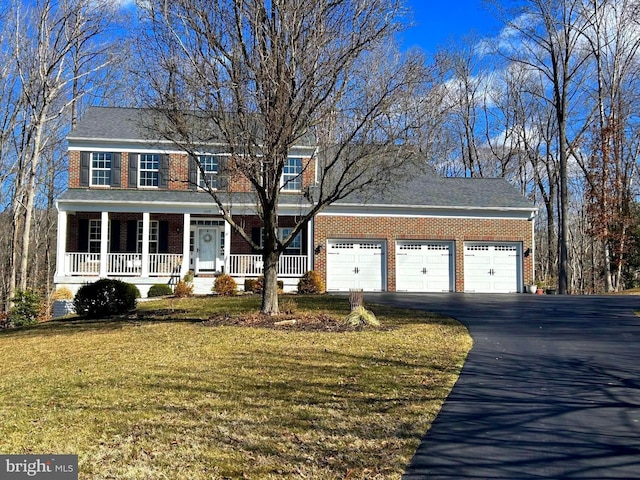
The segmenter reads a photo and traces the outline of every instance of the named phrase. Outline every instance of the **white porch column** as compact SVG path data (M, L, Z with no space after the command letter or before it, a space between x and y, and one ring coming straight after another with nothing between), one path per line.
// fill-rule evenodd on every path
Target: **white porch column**
M107 277L108 265L108 245L109 225L108 218L109 220L109 215L107 211L103 211L101 214L101 224L100 251L100 264L99 275L101 279Z
M150 212L143 212L143 228L142 232L141 271L141 277L149 277L149 243L150 221Z
M67 230L67 212L59 210L58 213L57 239L56 262L56 276L64 276L67 274L68 268L66 261L66 252Z
M231 240L231 227L230 223L225 220L224 223L224 266L224 272L229 274L230 270L230 262Z
M183 255L180 273L180 277L183 278L187 273L189 269L190 253L190 214L186 212L183 216Z
M307 224L307 271L313 270L314 268L315 241L314 236L314 230L313 225L314 219L312 218Z

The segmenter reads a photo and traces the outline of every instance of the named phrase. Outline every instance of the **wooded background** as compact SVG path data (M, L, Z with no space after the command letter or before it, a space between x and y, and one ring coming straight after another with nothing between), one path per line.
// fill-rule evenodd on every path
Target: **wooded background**
M637 181L640 143L640 2L636 0L525 0L489 2L488 7L504 24L500 34L492 38L466 38L444 47L434 56L389 45L385 59L371 55L371 70L386 74L419 58L422 70L417 85L407 91L406 97L389 106L389 122L402 122L408 140L440 174L451 176L504 177L540 208L536 225L536 279L567 293L599 293L635 287L638 282L640 223L637 199ZM152 104L159 71L147 56L150 19L144 5L124 7L109 0L0 0L0 157L0 300L6 310L16 290L34 289L46 296L51 293L55 262L56 222L55 199L67 186L66 136L87 105L144 107ZM303 14L308 0L294 0ZM402 24L401 11L396 11L397 20ZM359 0L342 0L357 6Z

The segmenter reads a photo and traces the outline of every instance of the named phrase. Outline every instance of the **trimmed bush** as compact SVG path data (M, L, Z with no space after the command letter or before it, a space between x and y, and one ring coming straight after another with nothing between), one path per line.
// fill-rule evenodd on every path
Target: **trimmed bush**
M175 297L182 298L191 297L193 294L193 285L182 280L176 284L174 288L173 293Z
M130 291L131 294L134 295L134 298L137 299L141 298L141 294L139 290L136 285L127 283L125 283L125 284Z
M304 294L320 294L325 292L325 286L323 280L317 272L312 270L305 273L298 283L297 289L299 293Z
M261 294L263 290L264 280L264 278L265 277L261 276L251 282L254 282L250 291L257 294ZM284 286L284 281L280 280L277 280L277 288L281 291L283 290ZM247 283L245 279L245 291L246 289Z
M168 296L173 294L172 287L167 284L153 284L149 289L148 293L148 297L153 297Z
M111 279L101 279L96 282L84 285L80 288L74 299L74 305L76 313L80 316L88 318L102 318L114 315L120 315L135 309L137 301L136 298L140 295L137 287L119 280Z
M231 296L237 294L237 285L234 279L230 275L226 274L220 274L216 279L213 286L212 290L216 293L223 296Z
M18 290L13 300L14 306L9 313L8 320L11 325L17 327L36 324L37 323L42 305L42 301L40 296L37 292L27 289L26 291Z
M247 292L253 292L255 291L255 287L256 279L254 279L246 278L244 282L244 291Z

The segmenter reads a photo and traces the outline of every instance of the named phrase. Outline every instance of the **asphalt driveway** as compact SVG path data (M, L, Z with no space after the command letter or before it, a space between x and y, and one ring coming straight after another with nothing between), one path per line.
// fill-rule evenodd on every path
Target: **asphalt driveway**
M634 315L634 309L640 310L640 297L620 296L592 297L580 296L443 294L414 294L382 293L365 295L366 303L389 303L440 312L458 319L469 328L475 343L458 381L431 429L425 436L403 478L407 480L424 479L529 479L533 478L640 479L640 319Z

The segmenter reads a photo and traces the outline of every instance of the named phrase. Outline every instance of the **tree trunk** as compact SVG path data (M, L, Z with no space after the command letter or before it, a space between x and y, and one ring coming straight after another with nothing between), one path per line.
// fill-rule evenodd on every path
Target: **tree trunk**
M261 313L269 315L277 315L279 312L277 278L280 253L276 251L270 251L266 250L263 254L264 268L264 276L262 300Z
M264 246L263 255L263 285L261 313L269 315L275 315L279 314L278 299L277 278L280 253L278 246L278 214L277 203L271 204L267 202L267 205L263 206L264 212L264 217L263 242Z

